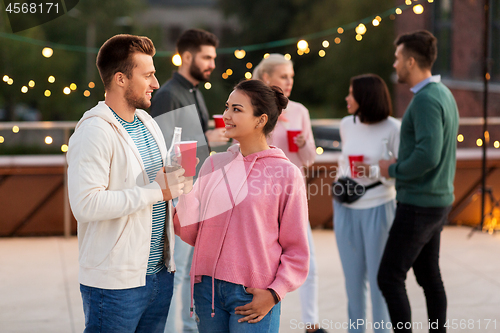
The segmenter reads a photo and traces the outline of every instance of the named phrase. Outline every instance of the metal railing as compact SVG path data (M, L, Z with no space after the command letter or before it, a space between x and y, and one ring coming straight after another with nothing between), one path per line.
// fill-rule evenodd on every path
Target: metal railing
M23 130L63 130L64 143L68 143L71 131L74 129L77 123L76 121L42 121L34 122L15 121L11 122L0 122L0 130L12 130L16 125L20 131ZM71 233L71 214L68 197L67 174L67 163L64 163L64 197L63 201L64 217L64 236L69 237ZM483 117L471 117L469 118L461 118L459 124L462 126L482 126L484 122ZM312 126L338 126L340 122L340 119L312 119L311 122ZM500 125L500 117L492 117L488 119L488 125ZM209 126L213 126L213 120L209 120Z

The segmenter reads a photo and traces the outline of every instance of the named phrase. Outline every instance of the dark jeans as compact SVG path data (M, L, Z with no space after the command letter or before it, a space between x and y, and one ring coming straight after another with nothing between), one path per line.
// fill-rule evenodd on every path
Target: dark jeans
M146 286L127 289L103 289L91 287L80 284L80 288L83 301L83 306L85 317L85 333L163 333L172 296L173 288L174 274L167 271L166 268L155 274L146 276Z
M430 331L437 332L447 332L445 327L447 302L446 295L440 272L439 265L440 234L451 207L422 207L398 203L394 222L389 235L381 262L378 274L378 284L387 302L393 328L395 332L412 332L411 310L405 286L406 274L412 267L419 286L423 288L426 300L428 317L432 325ZM424 329L429 323L421 323Z

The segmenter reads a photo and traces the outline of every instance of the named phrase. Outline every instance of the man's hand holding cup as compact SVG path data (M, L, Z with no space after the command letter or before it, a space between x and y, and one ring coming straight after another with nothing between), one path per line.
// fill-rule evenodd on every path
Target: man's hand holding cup
M166 201L171 200L178 197L184 193L183 188L184 190L186 178L183 176L185 172L184 168L167 166L167 167L161 168L156 175L155 180L160 186L163 194L163 200Z

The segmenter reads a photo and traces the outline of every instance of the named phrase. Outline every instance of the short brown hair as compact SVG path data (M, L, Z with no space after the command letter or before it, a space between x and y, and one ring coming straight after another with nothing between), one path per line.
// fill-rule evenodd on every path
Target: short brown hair
M365 74L351 78L350 82L352 87L353 96L359 106L354 115L359 117L359 120L363 123L376 123L386 119L392 114L392 104L389 92L386 84L382 78L374 74Z
M112 36L103 44L98 52L96 64L103 82L105 89L109 87L114 75L118 72L125 74L129 78L131 77L133 68L137 65L132 61L132 55L135 53L142 53L153 56L156 52L153 42L147 37L123 34Z
M206 45L213 46L217 49L219 41L217 37L213 34L204 30L198 29L190 29L182 33L182 34L177 41L176 46L178 54L181 55L186 51L190 51L193 55L200 51L201 45Z
M421 69L431 69L437 57L437 39L433 34L426 30L422 30L409 33L403 34L398 37L394 43L397 47L402 44L404 45L403 51L406 55L414 58Z

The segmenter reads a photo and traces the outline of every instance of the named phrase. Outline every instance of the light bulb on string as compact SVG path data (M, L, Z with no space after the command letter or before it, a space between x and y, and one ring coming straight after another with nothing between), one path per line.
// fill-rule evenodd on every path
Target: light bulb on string
M355 32L359 35L362 35L366 33L367 30L365 25L362 23L361 23L355 28Z
M306 49L308 49L308 42L305 40L300 40L297 42L297 46L298 50L302 50L301 51L305 52Z
M246 53L246 51L242 49L240 50L236 50L235 49L234 54L237 59L243 59L245 57Z
M284 58L288 60L291 60L291 55L288 53L284 55Z
M179 67L182 63L182 59L180 55L179 54L175 54L172 58L172 62L175 66ZM89 87L92 88L94 87Z
M418 15L422 14L424 11L424 7L420 4L418 4L413 7L413 12Z
M42 51L42 55L46 58L50 58L53 54L53 50L51 48L47 47L44 47Z

